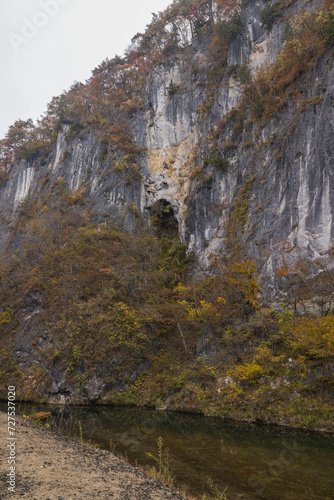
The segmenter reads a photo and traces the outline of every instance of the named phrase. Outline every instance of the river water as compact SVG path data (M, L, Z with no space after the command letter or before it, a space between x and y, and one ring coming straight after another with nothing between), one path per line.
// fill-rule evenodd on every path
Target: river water
M17 414L29 414L38 411L52 411L51 428L73 437L80 437L114 453L119 456L126 456L130 463L144 465L159 465L147 453L158 456L157 440L160 435L163 441L163 450L168 449L172 460L171 467L177 484L187 485L189 492L201 498L204 492L209 493L208 481L212 482L221 492L227 487L226 493L231 500L334 500L334 436L288 430L273 426L261 426L226 422L213 418L170 412L160 412L130 407L59 407L18 404ZM0 409L6 410L4 406L0 404Z

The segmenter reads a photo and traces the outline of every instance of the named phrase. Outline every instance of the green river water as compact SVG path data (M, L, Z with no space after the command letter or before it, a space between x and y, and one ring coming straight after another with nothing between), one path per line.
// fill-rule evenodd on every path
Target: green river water
M201 498L204 493L209 494L208 477L222 491L227 487L226 492L230 500L334 500L334 436L290 430L277 427L242 424L222 421L218 419L178 413L150 411L138 408L118 407L64 407L45 405L41 406L24 404L17 404L17 414L28 414L38 411L52 411L51 428L67 435L78 438L82 434L83 439L113 452L119 456L126 456L131 464L158 465L147 453L158 455L157 439L160 435L163 439L163 447L168 448L172 459L171 468L176 480L176 486L181 483L187 485L189 492ZM0 405L0 409L5 410L5 405Z

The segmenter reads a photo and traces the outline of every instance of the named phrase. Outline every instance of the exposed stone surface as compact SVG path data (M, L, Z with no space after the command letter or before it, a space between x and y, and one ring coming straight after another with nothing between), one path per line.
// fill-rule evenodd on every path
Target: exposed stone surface
M205 49L201 46L195 56L183 55L157 67L147 85L145 109L137 111L131 119L134 138L138 145L147 149L140 159L141 178L124 182L126 173L113 171L106 162L101 164L100 157L101 147L93 133L83 133L72 140L66 138L67 126L59 135L57 143L43 166L38 159L30 164L23 160L12 169L9 181L2 186L0 206L2 217L2 247L9 242L8 221L14 219L19 202L29 194L41 190L40 181L48 175L45 190L58 177L65 178L71 189L78 189L85 184L98 222L107 214L119 223L124 230L134 231L136 222L131 206L135 205L147 220L149 209L156 200L164 199L171 203L178 221L181 239L205 261L205 256L215 249L224 247L226 221L245 178L254 177L251 189L248 218L243 237L250 254L257 259L264 271L270 274L275 267L280 243L287 241L314 257L326 251L333 241L333 188L332 184L333 156L333 59L329 53L319 61L310 75L305 79L302 98L322 97L318 105L310 103L303 112L292 101L260 129L255 122L247 132L247 140L253 142L253 149L245 147L245 137L239 136L235 139L236 147L223 152L230 163L226 172L217 171L209 165L202 176L196 176L196 166L191 159L195 147L203 145L206 137L240 100L240 85L231 77L224 78L212 108L204 122L197 111L206 98L207 86L206 76L193 74L190 63ZM265 61L272 61L279 52L285 22L277 22L270 34L261 26L259 18L264 3L250 0L242 12L243 33L231 37L228 54L228 65L242 64L250 59L253 70ZM173 97L168 96L166 88L171 80L180 87ZM296 3L290 8L293 13L303 7L303 2ZM229 137L231 131L227 129L225 140Z
M230 76L223 79L213 104L204 121L197 109L205 102L209 88L206 74L192 72L192 61L205 53L206 47L198 45L196 54L182 54L156 68L147 85L144 108L133 113L130 120L134 139L138 146L145 148L138 161L141 176L128 177L129 172L112 169L109 163L101 160L101 145L92 132L83 131L73 139L68 138L68 125L64 127L44 163L37 159L29 163L23 160L12 168L9 180L0 187L0 247L17 249L19 242L10 236L19 203L31 194L48 189L57 178L63 177L72 190L85 186L97 223L110 218L126 231L135 232L137 221L134 208L138 209L148 226L151 206L158 200L165 200L172 205L179 229L181 241L197 254L202 265L206 265L208 254L217 249L224 249L227 223L241 189L247 180L248 198L247 222L239 236L248 252L261 269L265 291L269 298L275 295L276 288L274 274L282 246L286 242L306 255L316 257L326 252L334 240L334 184L333 180L334 88L333 54L327 52L304 78L300 101L318 97L317 104L310 101L304 109L291 99L285 107L260 128L258 123L248 124L247 129L233 139L235 144L224 149L223 143L230 141L232 126L226 126L219 141L229 165L226 169L220 170L196 157L198 148L205 150L206 138L240 101L241 85ZM244 64L248 59L253 70L266 61L273 61L279 52L284 31L284 19L280 20L269 34L260 24L260 12L265 4L257 0L250 0L243 9L242 18L243 32L230 38L227 65ZM96 401L108 389L101 379L110 368L102 367L98 375L84 386L80 395L66 385L64 366L56 366L48 371L50 378L49 392L52 402ZM31 363L32 324L38 312L38 295L27 298L25 324L16 339L16 355L20 364ZM165 91L171 80L179 87L172 97ZM288 8L287 14L303 9L304 3L300 1ZM45 332L38 332L38 342L41 350L47 342ZM198 344L199 352L208 352L215 348ZM144 360L137 374L147 367ZM317 2L306 5L312 9ZM135 369L130 378L135 381Z

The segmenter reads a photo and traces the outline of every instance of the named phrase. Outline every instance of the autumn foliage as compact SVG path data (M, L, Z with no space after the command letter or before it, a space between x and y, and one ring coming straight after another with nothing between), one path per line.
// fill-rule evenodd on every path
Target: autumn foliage
M14 375L19 384L27 379L23 367L19 368L13 354L15 337L29 320L29 327L34 334L31 349L40 359L41 384L45 384L43 366L61 366L71 383L82 384L100 370L108 385L124 377L126 391L116 397L159 407L159 402L187 400L192 409L209 414L232 415L239 410L244 415L257 405L281 404L296 388L312 399L315 393L313 381L301 385L317 362L325 363L334 355L333 292L333 251L315 260L289 259L291 249L283 245L274 280L282 300L271 309L264 306L260 274L254 261L247 257L242 241L247 225L253 179L245 179L226 223L226 251L208 254L208 267L193 278L194 258L180 242L171 204L160 202L151 210L151 231L140 224L136 235L123 233L108 220L99 225L90 210L84 185L71 191L63 178L58 178L41 194L24 198L19 204L12 239L20 249L3 255L0 261L0 322L2 334L0 346L1 374L3 385ZM44 116L34 125L31 120L14 122L0 144L0 182L6 182L11 165L23 159L31 163L40 162L62 130L68 142L78 140L88 131L93 132L101 143L101 164L107 159L114 172L125 171L135 178L139 176L137 155L142 152L133 139L128 119L146 108L145 87L154 67L181 53L192 53L192 42L206 41L204 60L195 61L193 71L200 73L203 68L206 81L206 98L196 113L204 121L210 112L225 73L229 40L241 32L240 3L234 0L176 0L163 12L154 15L145 32L136 34L124 56L103 61L85 83L74 83L69 90L52 99ZM235 136L241 133L245 117L264 122L285 105L289 97L296 98L298 79L333 42L333 1L326 0L322 10L302 13L290 19L284 46L276 61L263 67L253 77L248 67L231 68L243 89L243 101L207 140L208 148L202 155L203 166L225 171L230 164L221 153L219 137L228 120L233 121L232 136L225 143L225 149L236 147ZM273 383L289 377L289 389L273 396ZM168 99L172 100L181 90L174 84L167 88ZM325 395L333 380L317 381ZM141 221L141 213L133 202L130 215ZM37 336L43 336L46 345L40 350ZM217 211L228 208L223 204L216 207Z

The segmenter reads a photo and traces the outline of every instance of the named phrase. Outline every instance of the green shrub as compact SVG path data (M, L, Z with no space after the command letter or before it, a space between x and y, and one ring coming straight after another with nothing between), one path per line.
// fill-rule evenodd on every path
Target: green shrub
M279 15L279 8L277 3L276 3L272 5L268 5L261 11L260 16L260 20L262 25L268 30L270 30L275 22Z
M330 13L323 27L323 33L325 37L325 44L328 45L333 45L334 43L334 17L333 13Z
M68 135L71 137L75 137L84 127L81 123L77 122L73 123L72 123L68 131Z
M251 83L252 78L251 71L247 63L246 63L238 67L236 74L236 78L240 81L241 84L245 85Z
M243 27L241 21L240 15L239 13L235 13L232 19L227 21L225 20L221 21L218 27L218 34L220 38L229 39L229 37L233 34L238 34L242 32Z
M217 146L211 149L208 153L204 153L203 158L204 166L211 165L216 168L220 170L224 171L228 168L229 164L228 160L222 157L221 152Z
M253 114L256 118L260 118L262 116L265 109L264 102L260 95L260 94L257 93L253 98L252 105L251 109Z
M169 86L166 88L168 96L171 97L173 97L175 95L179 88L179 86L174 83L172 79L171 80Z

